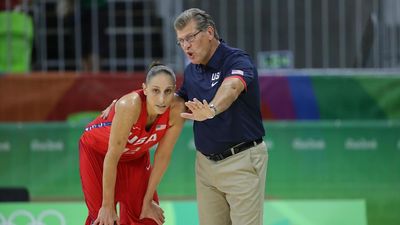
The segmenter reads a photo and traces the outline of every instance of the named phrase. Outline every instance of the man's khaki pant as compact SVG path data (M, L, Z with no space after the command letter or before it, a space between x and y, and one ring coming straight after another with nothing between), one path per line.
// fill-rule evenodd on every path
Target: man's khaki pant
M263 225L263 206L264 200L265 184L268 156L266 144L263 142L256 146L217 162L212 161L208 159L201 153L197 151L196 162L196 186L200 225Z

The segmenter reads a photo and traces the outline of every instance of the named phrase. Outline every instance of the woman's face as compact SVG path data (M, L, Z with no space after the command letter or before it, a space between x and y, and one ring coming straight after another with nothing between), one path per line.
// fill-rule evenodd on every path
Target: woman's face
M149 80L147 84L143 84L144 93L147 97L147 109L149 114L163 114L171 104L174 96L175 90L175 84L171 76L165 72L160 72L155 75Z

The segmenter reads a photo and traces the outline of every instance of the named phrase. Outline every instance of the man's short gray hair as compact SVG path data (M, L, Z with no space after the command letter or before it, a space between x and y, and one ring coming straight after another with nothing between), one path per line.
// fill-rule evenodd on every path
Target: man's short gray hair
M186 10L179 15L176 19L174 23L174 26L175 30L180 30L184 29L191 20L195 21L197 25L197 29L201 31L205 31L210 25L214 30L214 37L218 40L219 40L219 36L214 22L211 16L204 11L200 9L196 8L193 8Z

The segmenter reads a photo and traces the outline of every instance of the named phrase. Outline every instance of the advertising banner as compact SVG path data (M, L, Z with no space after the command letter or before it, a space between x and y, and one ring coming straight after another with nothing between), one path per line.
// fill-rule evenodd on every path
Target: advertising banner
M268 201L264 203L264 225L362 225L367 225L365 209L365 202L362 200L320 200L316 201L308 200L303 200L299 201ZM84 203L71 203L54 202L50 203L0 203L0 225L77 225L84 224L87 216L87 210ZM164 225L199 225L196 202L192 201L165 201L160 203L166 219Z
M372 225L398 225L390 221L400 221L400 174L400 121L334 121L290 122L282 121L280 122L265 122L266 136L264 140L268 146L269 156L266 186L266 199L365 199L368 207L368 218ZM0 187L27 187L32 200L60 199L82 200L82 196L78 164L78 140L83 131L83 125L63 123L37 123L33 124L0 124ZM196 149L195 150L191 123L187 123L177 143L168 169L158 188L160 198L194 199L196 194L194 166Z
M268 75L260 73L259 79L261 98L261 112L264 120L373 120L400 119L400 76L377 73L370 75L357 74L351 75L340 75L347 70L339 70L335 75L317 74L305 74L303 70L290 70L290 73L282 71L279 75ZM88 112L100 112L108 106L112 100L141 87L145 78L144 73L128 74L116 74L102 73L94 75L88 74L78 76L74 73L55 74L32 74L28 76L0 76L0 121L11 122L64 121L77 114ZM183 80L182 76L177 77L178 86ZM336 71L326 70L332 73Z

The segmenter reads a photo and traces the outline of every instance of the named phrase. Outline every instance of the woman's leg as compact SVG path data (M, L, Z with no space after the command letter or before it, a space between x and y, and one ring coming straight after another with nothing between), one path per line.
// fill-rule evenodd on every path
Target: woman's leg
M97 217L98 213L102 203L102 180L103 168L104 156L98 153L91 149L87 146L80 140L79 146L79 150L80 174L81 179L82 189L89 214L85 224L87 225L91 225Z
M121 225L157 225L154 220L150 219L145 219L141 220L139 219L141 211L144 196L146 192L149 179L151 171L150 162L150 158L149 153L147 153L140 158L130 161L124 162L120 162L118 166L117 183L116 191L117 195L117 200L120 205L120 219ZM154 196L154 200L158 202L158 198L156 194Z

